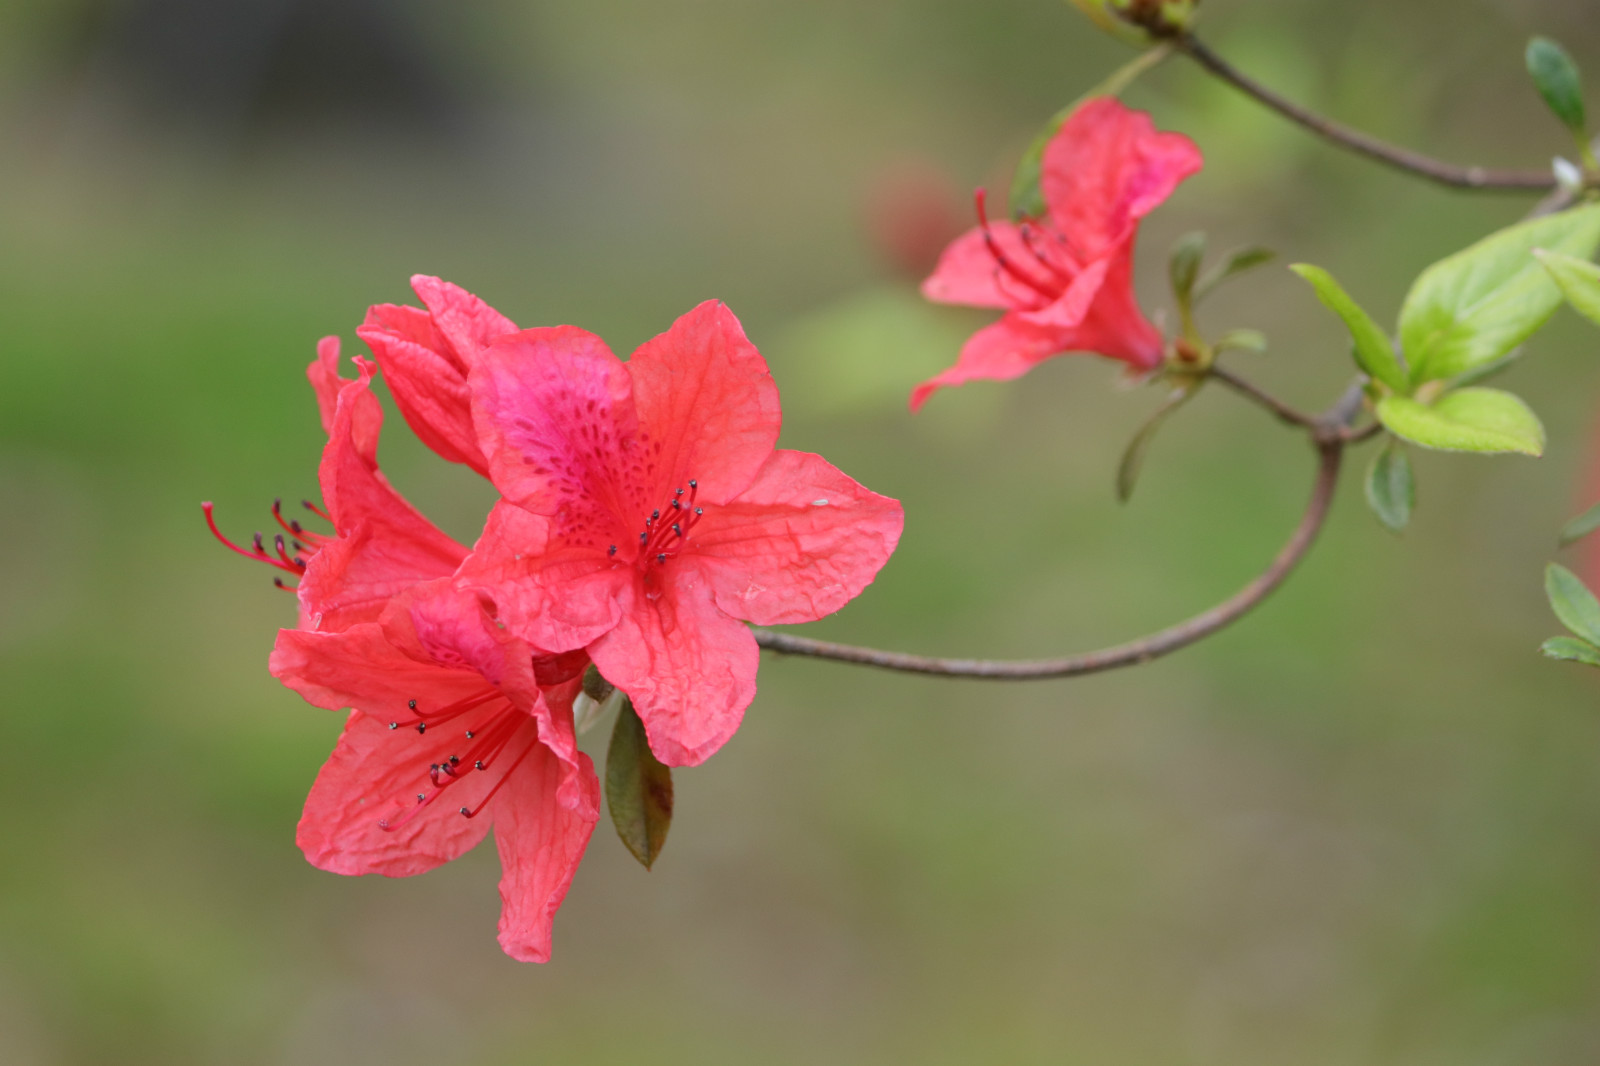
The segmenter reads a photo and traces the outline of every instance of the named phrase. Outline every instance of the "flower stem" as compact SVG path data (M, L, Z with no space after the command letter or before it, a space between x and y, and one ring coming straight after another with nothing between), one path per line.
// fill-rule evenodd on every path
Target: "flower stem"
M1389 166L1449 187L1489 191L1535 191L1553 189L1557 183L1550 170L1495 169L1451 164L1381 140L1353 128L1324 117L1285 98L1234 68L1191 33L1173 37L1172 42L1176 50L1189 57L1214 76L1325 140Z

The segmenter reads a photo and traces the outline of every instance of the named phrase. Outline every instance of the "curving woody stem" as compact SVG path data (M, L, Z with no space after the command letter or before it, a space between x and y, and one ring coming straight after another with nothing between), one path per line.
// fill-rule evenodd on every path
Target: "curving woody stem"
M1325 415L1299 422L1308 430L1317 453L1317 467L1310 500L1295 530L1266 570L1225 601L1181 623L1133 641L1099 650L1065 657L1025 660L998 660L925 656L817 640L759 628L752 630L760 647L772 652L826 659L912 673L991 680L1032 680L1071 677L1144 663L1200 641L1253 610L1287 578L1307 553L1326 520L1337 485L1345 446L1370 434L1347 428L1357 406L1349 402L1351 395L1359 399L1359 385ZM1284 407L1257 390L1245 394L1282 417L1276 407Z
M1550 190L1558 185L1551 170L1496 169L1447 163L1381 140L1320 115L1290 101L1238 71L1190 32L1169 37L1172 47L1195 61L1211 74L1323 139L1389 166L1453 188L1509 192Z

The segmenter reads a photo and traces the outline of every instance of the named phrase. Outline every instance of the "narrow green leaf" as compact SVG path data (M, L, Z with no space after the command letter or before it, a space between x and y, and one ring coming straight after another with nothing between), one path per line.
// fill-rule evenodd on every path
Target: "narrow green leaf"
M1537 90L1555 116L1581 141L1585 130L1585 113L1581 77L1577 66L1568 53L1557 43L1547 38L1535 37L1529 41L1525 54L1527 68Z
M1075 110L1090 99L1101 96L1117 96L1141 75L1157 66L1174 53L1170 44L1162 44L1148 49L1118 69L1098 85L1056 113L1029 145L1018 161L1009 193L1009 208L1014 219L1039 217L1048 210L1039 187L1043 156L1050 141Z
M1595 323L1600 325L1600 266L1587 260L1537 248L1533 253L1552 277L1569 304L1578 312Z
M1600 644L1600 602L1581 580L1569 570L1557 564L1552 563L1547 566L1545 585L1550 604L1559 621L1573 634L1591 643Z
M1566 636L1558 636L1547 639L1541 646L1541 652L1546 656L1553 659L1578 662L1593 666L1600 666L1600 647L1577 638Z
M1585 537L1600 527L1600 503L1597 503L1569 521L1563 528L1559 537L1559 547L1565 547Z
M1589 259L1600 244L1600 205L1588 205L1513 225L1427 268L1414 283L1403 304L1398 328L1413 383L1449 378L1501 357L1522 342L1543 323L1561 302L1561 292L1531 253L1536 247Z
M673 808L673 787L670 769L657 760L649 747L644 727L629 699L623 698L607 753L605 790L612 821L623 843L636 859L648 869L660 853L669 829Z
M1186 234L1173 245L1169 260L1169 278L1174 296L1180 306L1189 306L1206 245L1205 233L1196 231Z
M1126 502L1130 499L1143 465L1145 456L1155 435L1166 419L1194 395L1199 385L1198 379L1182 383L1173 389L1158 408L1143 423L1126 448L1119 464L1116 481L1116 491L1119 502Z
M1542 455L1545 437L1542 425L1533 413L1518 397L1502 391L1484 388L1469 388L1446 394L1431 406L1397 395L1385 396L1376 405L1377 418L1395 435L1424 447L1437 450L1484 453L1518 453L1536 456Z
M1321 302L1343 320L1353 340L1355 358L1361 369L1371 377L1400 392L1408 391L1408 379L1389 338L1364 309L1359 306L1327 271L1310 264L1293 264L1288 268L1311 284Z
M1220 262L1203 274L1194 287L1194 298L1197 302L1224 281L1233 276L1270 261L1277 255L1273 250L1262 247L1250 247L1233 251Z
M1365 489L1366 498L1370 508L1384 526L1397 534L1408 525L1415 503L1415 485L1410 461L1403 445L1392 440L1374 459L1368 470Z
M1222 335L1213 345L1213 349L1217 352L1237 350L1259 353L1267 350L1267 338L1259 331L1248 329L1233 329Z

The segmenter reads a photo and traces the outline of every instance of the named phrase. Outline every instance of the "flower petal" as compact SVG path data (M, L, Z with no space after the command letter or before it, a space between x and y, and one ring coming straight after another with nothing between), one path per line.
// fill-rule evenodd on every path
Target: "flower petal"
M355 331L373 352L402 416L424 444L448 461L462 463L487 476L487 464L481 452L472 420L466 374L425 311L407 306L377 305L370 308L365 322Z
M736 316L721 301L706 301L678 319L668 330L639 347L628 362L641 437L656 467L646 510L664 505L672 490L697 479L700 498L716 504L732 498L749 484L776 445L781 425L779 395L764 359L747 338Z
M506 953L521 961L548 962L553 919L566 894L598 817L599 783L589 756L578 753L581 801L575 805L561 801L562 762L542 746L530 754L491 802L496 842L502 865L499 941Z
M1042 160L1041 189L1052 219L1084 263L1108 257L1115 248L1130 239L1137 222L1167 198L1180 182L1202 169L1202 157L1194 143L1180 133L1156 132L1148 114L1128 108L1113 97L1097 97L1081 105L1065 122L1047 146Z
M411 730L391 730L384 722L360 711L353 711L337 744L310 791L297 832L297 842L309 861L318 868L346 875L374 873L398 878L426 871L460 856L481 840L488 830L488 818L462 818L458 806L479 802L492 784L487 773L466 778L453 787L448 801L432 803L416 812L414 796L429 788L428 765L441 759L440 751L451 742L445 738L420 736ZM527 733L536 733L530 719ZM384 820L396 828L384 829Z
M910 409L915 412L939 389L977 380L1010 380L1021 376L1041 361L1064 350L1065 331L1057 327L1030 323L1017 313L1008 313L997 322L974 333L964 345L955 365L917 386L911 394Z
M1087 351L1124 361L1139 369L1149 369L1161 364L1165 343L1161 332L1146 318L1138 304L1132 283L1132 262L1133 246L1131 241L1124 244L1100 264L1106 268L1104 280L1087 311L1065 344L1067 350Z
M451 356L463 374L470 370L478 352L502 336L516 332L517 325L476 296L461 287L432 276L417 274L410 279L412 287L428 310L439 332L448 343Z
M763 625L812 621L838 610L870 583L895 549L903 527L903 510L899 502L869 491L817 455L780 448L771 457L750 487L729 505L709 509L691 535L693 558L710 584L717 607L730 616Z
M753 696L760 651L748 629L715 606L710 586L691 560L677 560L651 575L660 582L655 588L636 593L617 626L590 646L590 653L602 675L629 695L646 728L653 753L667 765L696 765L711 755L736 731Z
M518 636L544 651L561 652L583 647L616 625L626 600L631 599L632 567L612 560L603 549L568 545L552 538L550 519L532 514L516 504L500 500L492 510L483 533L455 576L458 586L478 590L494 602L497 616Z
M933 274L923 281L921 291L925 298L935 302L972 306L1017 309L1036 306L1041 298L1040 292L1001 268L980 228L973 228L956 239L945 249ZM1047 277L1047 271L1022 240L1019 227L1009 222L992 221L989 231L1001 256L1016 270L1038 279L1040 289L1050 291L1061 287L1061 279ZM1055 249L1054 257L1062 260L1057 266L1076 271L1063 250ZM1034 240L1049 240L1049 236L1039 236Z
M318 341L316 359L308 366L307 376L314 390L324 431L331 436L338 395L349 380L341 378L338 373L338 364L340 352L340 339L336 336L327 336Z

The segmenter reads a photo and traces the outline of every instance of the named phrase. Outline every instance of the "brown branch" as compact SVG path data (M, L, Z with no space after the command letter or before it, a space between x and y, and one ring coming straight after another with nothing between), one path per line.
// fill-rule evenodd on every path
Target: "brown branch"
M1496 169L1451 164L1381 140L1360 131L1317 114L1281 96L1235 69L1191 33L1171 37L1174 47L1198 63L1210 73L1262 104L1328 141L1389 166L1449 187L1491 191L1533 191L1554 189L1557 184L1553 173L1547 170Z
M1301 411L1267 393L1257 386L1217 364L1213 364L1207 371L1208 376L1222 383L1268 411L1287 424L1304 428L1311 428L1320 424L1317 417Z
M994 660L931 657L816 640L765 629L753 629L758 644L767 651L827 659L913 673L992 680L1027 680L1071 677L1147 662L1196 642L1216 632L1255 608L1286 579L1306 554L1326 520L1338 480L1345 442L1341 429L1318 423L1312 434L1318 453L1318 466L1310 500L1297 528L1266 570L1229 599L1178 625L1121 645L1074 656L1033 660Z

